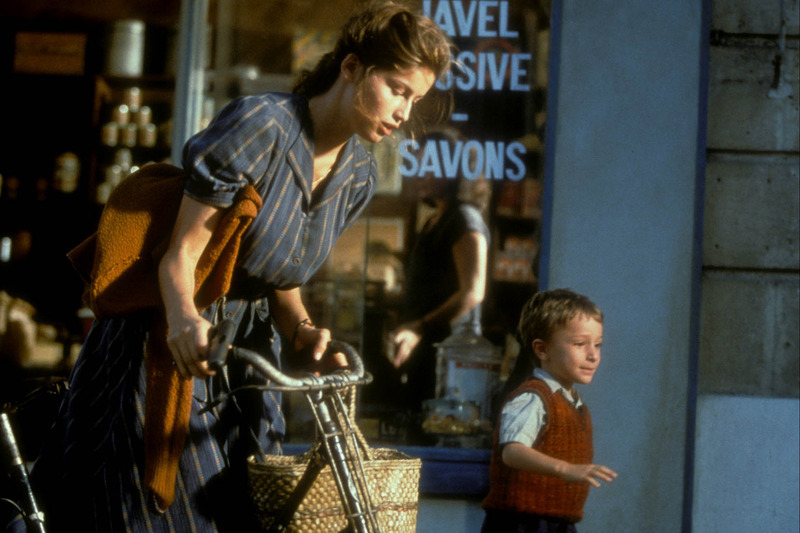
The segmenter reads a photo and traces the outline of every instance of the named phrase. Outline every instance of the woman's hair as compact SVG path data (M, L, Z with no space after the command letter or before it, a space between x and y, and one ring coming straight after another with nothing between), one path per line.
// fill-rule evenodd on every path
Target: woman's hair
M309 98L325 93L332 87L339 74L342 62L349 53L355 54L368 73L371 69L391 70L402 70L417 66L423 66L430 69L438 80L450 69L451 47L446 36L432 20L392 1L372 2L352 16L345 24L333 50L325 54L313 69L302 72L292 91ZM442 120L450 114L451 98L446 98L435 107L436 120ZM425 106L427 115L431 113L430 106Z
M498 396L497 408L502 404L506 396L520 385L532 374L534 367L540 366L540 362L533 352L532 344L535 339L549 341L557 330L564 327L577 316L583 316L603 323L603 315L600 309L587 297L568 289L555 289L536 293L523 307L516 334L520 349L513 370Z

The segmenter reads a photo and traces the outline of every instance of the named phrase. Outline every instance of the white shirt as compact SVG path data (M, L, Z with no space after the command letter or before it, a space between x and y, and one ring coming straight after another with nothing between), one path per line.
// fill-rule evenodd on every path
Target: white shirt
M547 415L543 401L537 393L527 392L519 395L504 406L501 414L499 436L500 445L512 442L517 442L527 446L532 446L545 424ZM584 404L579 397L574 399L572 394L541 368L535 368L533 376L545 382L553 393L559 392L577 408Z

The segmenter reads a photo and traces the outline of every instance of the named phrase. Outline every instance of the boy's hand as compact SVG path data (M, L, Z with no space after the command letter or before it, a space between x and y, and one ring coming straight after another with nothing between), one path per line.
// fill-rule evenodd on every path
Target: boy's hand
M564 463L560 471L560 477L566 481L575 482L586 482L596 487L601 487L600 481L604 481L608 483L612 482L617 476L616 472L602 465L586 464L574 464Z
M588 483L596 487L600 487L600 481L611 482L617 477L616 472L602 465L586 464L574 464L552 457L518 442L505 443L502 453L502 460L509 467L541 474L555 476L566 481Z

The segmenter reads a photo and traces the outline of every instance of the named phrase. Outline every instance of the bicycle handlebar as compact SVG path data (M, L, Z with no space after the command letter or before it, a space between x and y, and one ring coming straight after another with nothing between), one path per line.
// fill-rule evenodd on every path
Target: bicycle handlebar
M229 356L243 360L252 366L259 372L280 386L292 389L318 389L359 384L369 381L372 377L364 371L363 362L353 347L345 342L332 340L328 344L326 353L343 353L348 364L346 368L322 375L308 374L302 377L287 376L261 355L254 351L232 345L235 334L236 326L231 320L223 320L212 330L210 334L207 360L211 369L221 370Z

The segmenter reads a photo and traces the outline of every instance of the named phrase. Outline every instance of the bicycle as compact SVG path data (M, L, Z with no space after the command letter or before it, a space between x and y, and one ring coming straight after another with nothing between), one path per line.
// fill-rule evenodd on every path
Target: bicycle
M209 342L208 363L212 369L221 370L229 357L241 359L274 383L259 388L288 392L301 391L306 396L315 419L321 446L321 460L309 462L302 477L272 524L270 531L284 531L315 480L326 465L330 467L350 530L356 533L380 533L381 529L372 503L364 469L357 432L347 415L348 409L341 397L340 391L369 383L372 378L364 369L362 361L351 345L338 341L331 341L328 346L330 353L344 353L348 367L325 375L308 374L301 377L292 377L280 371L262 356L256 352L232 345L235 329L234 322L224 320L214 328Z
M67 386L67 382L63 380L58 380L34 389L19 400L0 404L0 439L3 449L7 452L9 463L8 472L13 483L17 485L21 494L20 502L9 498L0 498L1 501L10 505L16 509L24 519L26 530L30 533L45 533L45 525L44 514L39 507L31 484L28 475L28 469L23 459L9 415L14 413L30 402L42 396L50 394L60 394Z

